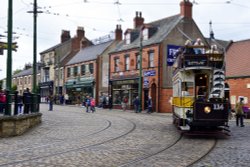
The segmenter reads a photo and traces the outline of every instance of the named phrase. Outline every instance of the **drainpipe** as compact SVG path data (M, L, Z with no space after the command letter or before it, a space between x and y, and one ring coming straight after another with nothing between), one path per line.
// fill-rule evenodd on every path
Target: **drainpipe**
M160 76L161 78L160 71L160 58L161 54L160 56L162 46L161 45L163 44L159 44L158 55L158 77L159 75L158 80L158 107L157 111L159 114L160 102Z

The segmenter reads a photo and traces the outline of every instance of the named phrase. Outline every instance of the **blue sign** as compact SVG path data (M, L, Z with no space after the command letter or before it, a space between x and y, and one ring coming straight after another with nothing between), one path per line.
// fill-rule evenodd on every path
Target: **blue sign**
M144 78L144 79L143 83L144 87L148 87L149 86L149 82L148 78Z
M167 45L167 62L168 66L172 66L174 63L177 57L176 58L176 53L181 46L171 45Z
M156 74L156 71L154 70L148 70L150 71L145 71L144 73L144 77L153 76L157 75Z

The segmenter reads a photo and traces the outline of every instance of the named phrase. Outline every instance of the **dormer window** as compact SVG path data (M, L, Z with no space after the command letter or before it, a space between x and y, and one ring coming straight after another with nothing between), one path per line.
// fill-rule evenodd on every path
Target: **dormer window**
M150 29L146 28L142 30L144 31L142 33L143 37L143 40L148 40L149 36L149 30Z
M125 42L126 44L130 44L131 42L131 34L129 33L128 32L125 36Z

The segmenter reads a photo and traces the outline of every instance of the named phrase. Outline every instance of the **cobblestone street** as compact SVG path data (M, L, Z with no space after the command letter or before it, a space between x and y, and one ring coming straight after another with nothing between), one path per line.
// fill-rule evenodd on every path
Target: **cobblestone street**
M94 113L86 113L84 108L73 106L54 106L54 111L48 111L48 106L42 103L41 110L43 114L42 119L42 124L34 128L23 135L17 137L0 139L0 166L24 166L48 167L63 166L67 167L82 166L96 166L101 167L105 166L109 167L118 166L133 166L180 167L189 166L200 167L205 166L209 167L213 166L238 167L249 166L250 162L250 145L248 141L250 137L249 128L249 120L246 120L245 128L236 127L234 120L230 121L231 131L231 137L219 139L200 137L189 137L181 135L172 124L172 119L171 114L165 114L155 113L151 114L141 113L136 113L129 111L99 109Z

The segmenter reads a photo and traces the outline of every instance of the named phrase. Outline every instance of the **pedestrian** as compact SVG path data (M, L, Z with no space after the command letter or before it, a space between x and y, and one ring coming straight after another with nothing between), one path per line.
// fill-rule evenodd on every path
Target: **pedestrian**
M18 114L22 114L23 98L21 95L17 95L17 102Z
M68 102L69 100L69 95L66 93L64 96L64 105L70 103Z
M240 126L243 127L244 127L244 119L243 121L244 117L244 113L243 109L244 105L243 100L244 102L244 98L241 97L239 101L236 105L235 109L236 113L236 126L239 126L239 120L240 122Z
M91 107L90 105L92 113L96 112L95 111L95 100L96 99L92 98L90 103Z
M106 108L107 103L106 105L107 102L106 97L104 94L103 96L102 99L103 97L102 102L102 107L103 109Z
M138 95L134 100L133 105L134 103L135 113L139 113L140 112L139 108L140 106L140 101Z
M128 100L128 99L125 95L122 101L122 107L123 111L126 111Z
M152 113L152 109L153 103L152 105L152 100L151 96L149 96L148 101L148 109L147 113Z
M85 100L85 105L87 114L89 112L89 108L91 104L90 97L88 95Z
M109 95L108 101L110 111L113 107L113 100L111 95Z
M25 114L29 114L30 110L30 107L31 103L30 105L31 101L31 94L28 87L27 89L26 87L26 89L23 94L23 99L24 109L23 113Z
M54 97L52 93L48 96L49 100L49 111L53 111L53 105Z
M5 91L2 90L2 87L0 90L0 113L3 114L5 110L6 102L6 95Z

